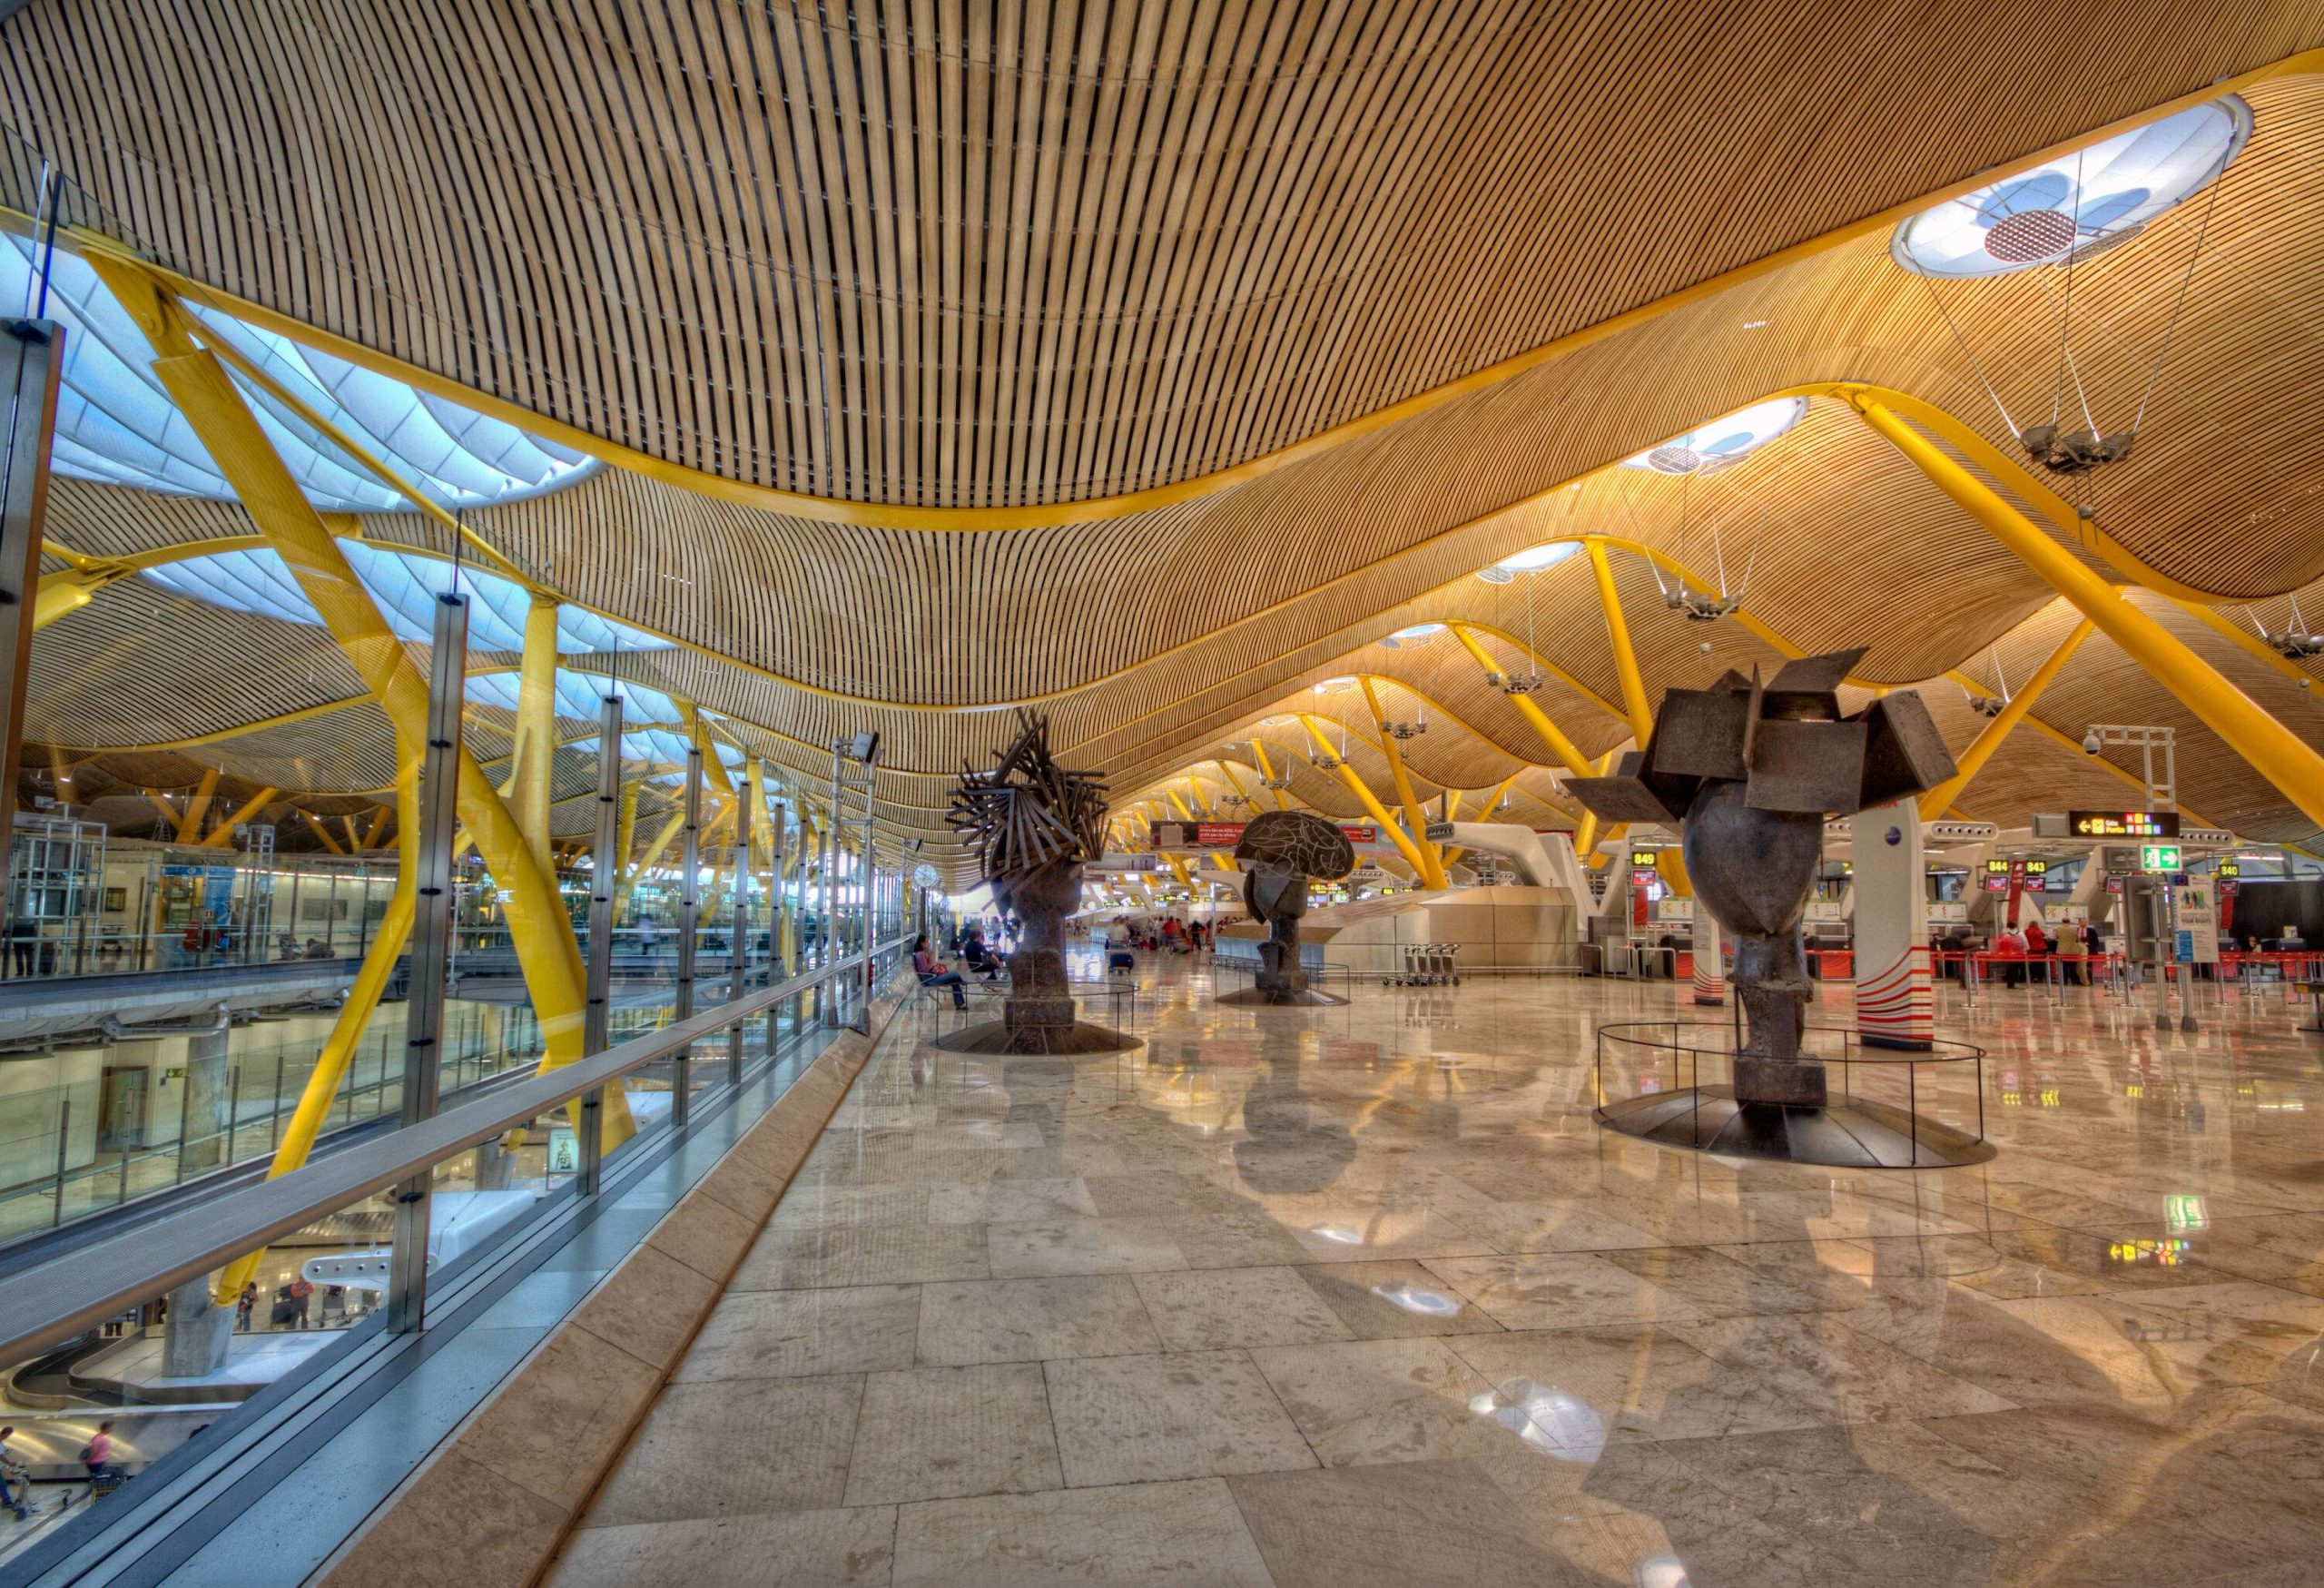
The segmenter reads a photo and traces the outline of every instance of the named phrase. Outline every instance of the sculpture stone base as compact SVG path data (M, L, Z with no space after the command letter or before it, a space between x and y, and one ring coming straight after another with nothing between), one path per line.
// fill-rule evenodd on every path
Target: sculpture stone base
M940 1036L931 1044L950 1053L1119 1053L1145 1043L1143 1040L1107 1026L1075 1020L1072 998L1012 998L1005 1001L1000 1021L987 1021L981 1025L967 1025Z
M1216 1001L1220 1005L1245 1007L1328 1007L1344 1005L1348 1001L1345 998L1303 985L1296 988L1275 989L1255 984L1250 988L1218 996Z
M1863 1101L1817 1108L1738 1101L1730 1088L1714 1086L1647 1094L1600 1108L1594 1116L1605 1128L1663 1146L1723 1155L1855 1169L1940 1169L1983 1163L1997 1155L1995 1147L1951 1127L1884 1105Z
M1738 1054L1733 1062L1734 1093L1747 1103L1823 1109L1828 1101L1825 1064L1813 1060L1754 1058Z

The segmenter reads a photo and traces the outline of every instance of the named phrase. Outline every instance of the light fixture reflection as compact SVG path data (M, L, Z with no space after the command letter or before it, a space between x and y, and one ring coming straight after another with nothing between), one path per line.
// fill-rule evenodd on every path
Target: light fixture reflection
M1457 1298L1438 1291L1400 1280L1373 1287L1373 1294L1405 1311L1426 1317L1452 1317L1459 1312L1461 1304Z
M1474 1414L1492 1420L1537 1449L1573 1462L1594 1462L1603 1453L1606 1427L1600 1415L1585 1402L1563 1391L1518 1377L1469 1399L1468 1407Z

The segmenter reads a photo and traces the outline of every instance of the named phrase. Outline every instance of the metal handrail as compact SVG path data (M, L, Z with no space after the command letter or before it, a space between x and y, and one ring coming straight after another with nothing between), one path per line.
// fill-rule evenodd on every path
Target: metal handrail
M901 935L560 1068L321 1159L284 1176L245 1187L119 1234L94 1239L12 1275L0 1297L0 1362L15 1362L62 1343L163 1292L487 1140L827 981L849 977L910 940Z

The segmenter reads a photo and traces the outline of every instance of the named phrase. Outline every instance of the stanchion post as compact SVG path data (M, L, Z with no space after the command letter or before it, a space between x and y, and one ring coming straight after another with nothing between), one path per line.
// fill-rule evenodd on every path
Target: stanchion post
M468 597L448 591L438 596L433 631L428 723L420 775L420 827L417 835L415 908L408 996L401 1125L408 1129L435 1114L440 1084L441 1034L453 919L452 850L457 822L457 786L465 695ZM395 1224L389 1265L386 1328L390 1333L418 1332L425 1322L432 1167L413 1174L396 1188Z

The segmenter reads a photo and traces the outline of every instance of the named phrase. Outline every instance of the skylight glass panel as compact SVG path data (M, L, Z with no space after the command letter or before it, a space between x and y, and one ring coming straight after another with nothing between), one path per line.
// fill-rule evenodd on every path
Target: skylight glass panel
M1756 404L1662 443L1623 461L1625 467L1669 475L1704 475L1729 466L1791 429L1807 412L1805 399L1785 397Z
M207 334L223 339L301 401L443 507L473 507L514 501L577 481L597 465L579 453L528 437L520 429L207 308L191 306ZM168 493L231 500L233 491L153 370L154 350L85 260L60 250L52 258L47 312L67 329L54 467L64 476ZM230 374L304 495L327 511L396 512L416 510L290 407L230 369ZM0 247L0 300L28 303L34 293L35 238L12 233Z
M146 568L139 576L172 592L235 611L319 626L322 621L278 554L268 548L210 554ZM437 593L448 587L454 573L450 562L343 540L341 549L398 638L424 644L432 638ZM461 587L469 597L468 646L471 651L521 652L527 596L516 583L468 564L459 568ZM601 653L669 648L667 641L566 603L558 607L559 654ZM644 694L675 718L667 696L648 691Z
M2228 95L2180 112L1928 209L1901 223L1892 239L1892 256L1905 270L1939 278L1982 278L2056 263L2122 238L2205 188L2226 169L2248 140L2253 124L2250 106L2239 96Z

